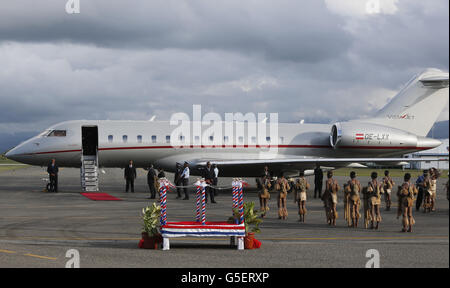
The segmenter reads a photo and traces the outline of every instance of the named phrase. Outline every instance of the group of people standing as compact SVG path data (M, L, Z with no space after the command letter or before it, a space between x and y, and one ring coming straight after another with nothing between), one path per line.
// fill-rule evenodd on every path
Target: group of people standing
M437 186L436 185L437 179L439 178L440 174L438 170L432 167L431 169L423 171L423 175L417 179L416 184L419 188L419 192L417 197L416 206L416 210L419 210L422 205L426 214L432 211L435 211L436 193Z
M344 217L349 227L357 228L361 217L360 209L362 203L364 210L364 226L368 229L378 229L382 219L381 212L382 194L387 212L391 209L392 201L392 194L395 184L387 169L382 179L378 181L378 172L372 172L368 184L363 187L357 177L356 172L351 171L349 180L343 185L344 203ZM405 173L402 184L398 186L397 195L398 203L397 218L402 217L402 232L412 232L412 228L415 223L412 213L415 200L417 211L422 206L426 213L435 210L436 188L436 181L439 176L438 169L424 170L423 175L418 178L416 183L411 183L411 173ZM303 172L299 172L299 177L294 181L288 181L282 174L273 181L267 166L265 166L263 176L256 181L260 189L259 195L261 216L265 217L269 210L268 203L270 196L270 189L278 192L277 198L278 214L279 219L287 219L288 214L286 204L288 192L294 191L294 200L298 206L299 221L305 223L307 194L310 186ZM333 171L327 171L324 191L322 195L323 172L318 166L315 170L315 181L314 198L318 197L323 201L327 224L335 227L338 216L337 206L338 202L338 193L341 188L333 175Z
M188 162L185 162L183 167L180 163L176 164L174 179L174 182L177 187L177 195L176 199L181 199L181 189L183 189L184 195L183 200L189 200L188 190L190 171ZM208 162L202 171L203 173L203 177L208 185L206 188L206 192L205 199L207 204L208 200L208 194L211 201L211 203L216 203L214 196L217 194L217 189L215 188L217 185L219 171L216 164L212 165Z
M176 163L174 182L174 183L177 187L177 195L176 199L180 199L182 198L181 191L183 188L184 196L183 200L189 200L188 187L189 183L190 171L188 162L185 162L182 166L180 163Z
M363 188L354 171L350 172L350 179L343 185L344 197L344 215L349 227L357 228L361 217L360 211L361 203L364 207L365 228L378 229L382 220L380 208L381 204L381 195L384 194L386 211L390 210L392 203L392 192L395 184L387 169L381 181L377 180L378 176L377 172L372 172L368 185ZM411 173L405 173L403 182L398 188L397 196L398 200L397 218L402 217L402 232L412 232L412 227L415 223L412 213L414 202L418 212L421 206L426 214L436 210L436 200L437 180L441 174L436 168L423 170L423 175L419 176L415 184L411 183ZM288 218L288 213L286 204L288 192L294 190L295 194L294 200L298 205L299 222L305 222L307 193L310 188L303 171L299 173L299 177L295 181L288 181L282 174L274 181L273 176L270 172L268 166L265 166L262 177L257 179L261 216L265 217L269 209L268 202L271 197L270 191L274 189L277 193L278 218L284 220ZM314 171L314 198L319 198L323 201L327 223L331 226L336 226L336 221L338 217L337 206L340 187L338 183L333 177L333 172L328 170L323 196L322 194L323 172L318 165ZM182 198L181 188L185 194L183 200L189 200L188 188L190 174L189 163L184 161L184 165L176 164L174 183L177 187L177 199ZM215 198L217 190L219 168L208 161L203 170L203 177L208 185L206 189L206 203L209 195L212 203L216 203ZM159 186L159 179L166 177L163 169L158 167L158 174L151 163L148 168L147 181L150 192L150 199L155 199ZM58 167L54 158L47 168L50 180L46 190L50 192L58 192ZM137 174L132 159L124 170L124 177L126 181L126 191L134 192L134 184ZM447 194L449 200L449 181L446 184Z
M174 182L177 187L177 195L176 199L182 198L181 193L182 188L184 192L184 196L183 200L189 200L188 187L190 174L189 163L185 162L183 166L179 163L176 164L175 178ZM160 167L157 174L152 164L150 164L148 168L147 177L147 181L151 195L149 199L156 199L156 194L159 189L159 179L166 177L164 170Z
M159 188L159 184L158 179L165 178L165 171L161 168L157 168L158 172L156 172L152 164L150 164L147 170L147 182L149 187L150 193L150 199L156 199L156 192ZM130 160L128 165L124 168L124 178L126 181L126 185L125 192L131 191L131 193L134 193L134 182L137 177L136 168L132 160Z
M189 187L190 170L188 161L183 163L185 164L176 163L174 179L174 183L176 187L177 195L176 199L189 200L189 195L188 191ZM217 188L219 170L216 164L212 165L208 161L203 170L203 177L208 185L206 188L206 202L208 202L208 194L211 200L211 203L217 203L214 197L217 193ZM152 164L150 164L147 170L147 182L150 192L150 199L155 199L157 191L159 190L159 179L166 177L164 170L162 168L158 168L158 172L156 172ZM133 161L130 161L129 165L125 167L124 176L126 180L126 191L127 193L131 185L131 192L134 192L134 181L136 177L136 170L133 166ZM182 195L182 190L184 194L184 198Z
M298 205L299 213L301 222L305 222L306 209L307 191L310 187L310 186L305 177L303 172L300 172L299 177L295 183L291 183L281 174L273 184L272 177L267 166L265 166L263 175L261 179L257 179L257 184L260 189L259 195L261 216L264 217L269 210L268 201L270 198L270 191L272 187L278 192L277 198L278 214L279 219L287 220L288 214L286 203L288 193L293 187L295 190L295 201Z

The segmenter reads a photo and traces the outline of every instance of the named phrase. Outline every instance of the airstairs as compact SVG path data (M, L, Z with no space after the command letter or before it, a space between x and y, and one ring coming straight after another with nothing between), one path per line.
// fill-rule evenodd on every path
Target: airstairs
M81 159L82 163L80 171L81 175L81 184L83 192L94 192L98 191L98 159L97 155L82 155Z

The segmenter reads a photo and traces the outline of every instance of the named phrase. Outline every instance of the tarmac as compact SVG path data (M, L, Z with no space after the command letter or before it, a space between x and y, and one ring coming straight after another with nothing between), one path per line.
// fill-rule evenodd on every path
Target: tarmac
M381 211L383 220L378 230L364 229L362 220L358 229L348 228L344 219L342 191L339 196L337 228L329 227L326 223L325 214L321 200L313 198L313 188L308 193L306 224L298 222L297 208L291 193L288 197L288 219L284 221L277 218L276 196L273 192L269 205L271 209L261 225L261 232L255 237L263 243L260 249L240 251L230 246L228 238L172 238L170 251L138 249L142 223L140 216L142 209L153 202L149 197L145 171L139 168L134 193L125 193L125 183L122 169L105 169L100 175L100 190L123 200L121 201L92 201L80 194L80 169L61 168L59 175L59 193L47 193L42 191L46 183L42 179L47 177L45 169L38 167L26 167L0 172L0 267L54 267L63 268L74 259L71 249L79 253L79 267L127 267L190 268L211 267L234 268L291 268L299 267L342 268L346 267L363 268L374 258L370 254L371 249L376 249L379 255L379 266L383 268L394 267L449 267L449 203L446 197L444 184L448 179L438 179L437 211L428 214L414 211L416 224L412 233L401 233L401 219L396 218L396 196L393 196L393 206L391 211L385 211L383 202ZM167 203L167 216L169 221L193 221L195 217L194 189L191 188L189 201L175 200L176 192L169 192ZM207 221L225 221L230 216L232 203L231 190L221 190L216 198L217 204L208 204L206 213ZM256 190L251 188L244 192L244 201L254 201L259 208ZM231 185L231 179L227 178L219 180L219 186ZM348 177L335 177L342 186ZM368 179L360 178L361 183L367 183ZM173 174L167 173L169 179L173 179ZM395 178L395 183L401 183L401 179ZM313 178L308 176L308 181L312 184ZM249 179L250 184L254 184L254 179Z

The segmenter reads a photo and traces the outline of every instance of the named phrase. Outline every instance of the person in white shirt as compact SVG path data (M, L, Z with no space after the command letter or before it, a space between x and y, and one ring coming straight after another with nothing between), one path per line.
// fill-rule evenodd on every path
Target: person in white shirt
M218 178L219 170L216 164L213 164L215 176L215 178Z
M213 181L213 185L215 188L218 184L218 180L219 170L216 164L213 164L214 177ZM216 195L218 194L218 190L216 189L214 189L214 194Z
M189 185L189 178L190 174L189 165L186 161L184 164L184 169L180 177L181 182L184 187L183 190L184 190L185 198L184 196L183 200L188 200L189 198L188 193L188 189L189 188L185 187Z

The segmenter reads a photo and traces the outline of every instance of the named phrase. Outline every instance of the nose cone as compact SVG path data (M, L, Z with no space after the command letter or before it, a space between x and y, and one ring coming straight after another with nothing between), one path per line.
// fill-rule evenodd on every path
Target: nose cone
M4 155L9 159L12 160L26 164L30 164L28 163L31 157L29 149L27 149L27 145L24 144L26 143L22 143L9 151Z
M18 150L19 147L18 146L8 151L5 155L5 157L11 160L12 160L16 161L21 162L21 159L22 160L20 155L21 155Z

